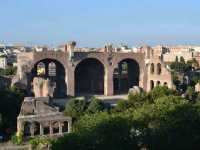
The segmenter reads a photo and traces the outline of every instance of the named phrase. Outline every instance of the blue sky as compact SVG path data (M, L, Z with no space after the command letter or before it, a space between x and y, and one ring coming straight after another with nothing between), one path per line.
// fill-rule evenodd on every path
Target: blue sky
M7 43L17 42L22 43L56 45L64 43L70 40L76 40L79 46L85 46L94 47L101 46L107 42L113 42L114 44L125 43L131 46L134 45L147 44L151 45L162 44L200 44L200 0L0 0L0 41Z

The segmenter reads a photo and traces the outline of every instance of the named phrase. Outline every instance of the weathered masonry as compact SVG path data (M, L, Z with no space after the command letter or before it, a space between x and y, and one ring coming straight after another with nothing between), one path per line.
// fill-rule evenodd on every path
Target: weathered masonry
M22 105L20 113L17 119L17 130L18 134L23 133L23 137L46 136L55 136L55 135L59 136L72 131L72 118L70 117L64 116L62 112L59 112L59 109L51 104L48 97L36 97L38 98L30 97L26 97Z
M23 53L18 56L18 68L17 75L15 79L15 83L31 91L32 90L38 96L63 97L67 95L73 96L85 94L113 95L118 94L127 93L129 89L134 86L138 86L147 91L159 85L165 85L172 89L172 83L171 74L166 67L160 56L155 54L152 48L148 46L141 47L137 53L133 52L116 52L111 48L107 48L103 51L97 51L81 52L75 50L75 45L69 43L65 51L51 51L35 52ZM39 80L35 80L35 78L40 78L45 79L40 82Z

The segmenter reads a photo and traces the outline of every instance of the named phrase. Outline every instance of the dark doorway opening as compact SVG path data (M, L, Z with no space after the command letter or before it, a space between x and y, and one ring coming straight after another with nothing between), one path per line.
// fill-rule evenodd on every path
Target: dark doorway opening
M53 129L53 134L55 134L59 133L59 123L58 122L54 122L52 125Z
M50 130L49 126L45 126L43 129L44 135L49 135L50 134Z
M36 136L40 135L40 124L38 122L34 122L33 124L34 128L34 136Z
M25 122L24 125L24 132L23 133L25 137L30 136L31 136L31 123L29 122Z
M68 129L68 123L69 122L65 121L64 120L62 128L62 132L65 133L69 132Z

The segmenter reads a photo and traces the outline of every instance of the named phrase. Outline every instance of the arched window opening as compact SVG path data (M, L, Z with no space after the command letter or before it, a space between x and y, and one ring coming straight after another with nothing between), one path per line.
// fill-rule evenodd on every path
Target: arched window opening
M45 64L43 62L39 62L41 63L38 63L37 68L37 74L38 76L42 76L45 75L46 71L45 68Z
M48 69L48 73L50 77L52 76L56 76L56 66L54 62L50 62L52 63L49 63Z
M49 135L50 133L50 127L48 126L44 126L43 130L44 134L43 132L44 135Z
M40 135L40 124L37 122L33 122L34 134L34 136Z
M168 87L168 83L166 82L165 81L163 85L167 87Z
M150 89L152 90L154 87L154 81L152 79L150 82Z
M65 133L69 132L68 129L68 122L66 121L64 121L62 125L62 132Z
M160 86L160 81L157 81L156 86Z
M119 74L119 71L117 67L116 69L115 67L113 75L116 76L120 75Z
M24 125L24 129L23 133L25 137L27 136L31 136L31 123L29 122L25 122Z
M127 62L123 62L121 67L122 71L122 74L127 74L128 72L128 66Z
M161 73L161 64L159 62L157 65L157 74L160 75Z
M153 74L154 72L154 66L153 62L150 66L150 73Z
M52 126L53 130L53 134L55 134L59 133L59 123L57 122L53 122Z
M151 56L154 56L154 50L152 48L151 52Z

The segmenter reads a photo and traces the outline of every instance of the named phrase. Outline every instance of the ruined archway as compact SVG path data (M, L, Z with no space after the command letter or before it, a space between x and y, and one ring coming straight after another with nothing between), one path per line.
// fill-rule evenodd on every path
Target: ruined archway
M114 94L127 94L130 88L132 88L134 86L139 86L139 80L140 70L139 65L136 60L130 59L125 59L121 61L118 64L117 68L114 69L113 78L114 90Z
M157 74L160 75L162 70L161 69L161 64L159 62L157 65Z
M40 123L35 121L35 122L32 123L34 130L34 136L36 136L40 135Z
M31 123L30 122L26 122L24 123L23 136L28 137L26 136L31 136Z
M150 68L150 73L153 74L154 74L154 69L155 71L154 66L154 65L155 64L151 63Z
M104 65L98 60L94 58L87 58L82 61L76 66L75 73L75 91L76 95L87 95L96 94L103 95L104 93L104 76L105 72L104 69Z
M33 84L33 88L36 87L36 89L33 89L35 94L43 96L50 96L56 98L65 97L67 94L67 88L65 80L65 76L66 74L64 66L58 61L54 59L52 59L46 58L48 59L43 59L37 62L32 69L31 74L31 80ZM37 80L33 80L36 78L37 78ZM45 84L41 84L41 82L43 83ZM39 85L36 85L37 84Z
M156 84L156 86L160 86L161 82L160 84L160 81L157 81Z
M53 133L54 134L58 134L59 132L59 125L58 121L56 121L52 123Z
M154 87L154 81L152 79L150 82L150 89L152 90Z

